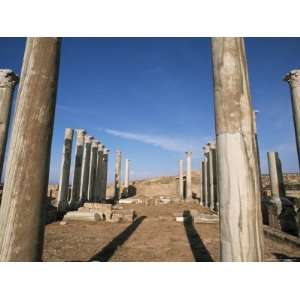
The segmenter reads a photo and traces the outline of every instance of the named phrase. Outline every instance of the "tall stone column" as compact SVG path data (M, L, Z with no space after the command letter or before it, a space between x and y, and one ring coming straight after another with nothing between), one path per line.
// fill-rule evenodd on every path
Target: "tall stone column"
M204 182L205 186L205 207L210 207L210 180L209 163L209 149L208 145L205 145L203 148L204 159L205 173L205 178Z
M179 160L179 196L180 200L184 201L184 173L183 164L183 160Z
M260 183L253 120L253 112L249 87L247 65L243 38L212 38L212 48L214 83L215 102L218 176L218 186L220 210L221 261L263 261L263 242Z
M291 97L293 116L295 132L297 148L298 158L298 163L300 168L300 70L293 70L291 71L285 75L284 80L288 82L290 87Z
M216 146L215 142L211 142L210 144L209 142L209 150L208 154L209 158L208 160L209 168L209 194L210 204L209 208L214 211L217 211L217 186L216 167Z
M18 78L12 70L6 69L0 69L0 181L1 179L2 173L5 154L9 125L12 105L13 95L15 86L18 82Z
M97 164L96 168L95 187L95 200L98 202L100 202L101 195L101 179L102 175L103 155L104 145L100 143L98 146L97 153Z
M88 190L89 178L90 166L91 148L91 144L94 138L91 136L85 136L85 139L82 163L82 170L80 188L80 202L83 203L87 201L88 199Z
M108 163L108 159L109 149L105 148L104 147L103 156L103 163L102 168L103 174L101 177L101 201L106 201L106 197L107 183L107 179Z
M192 187L192 152L188 151L187 153L186 151L186 164L187 168L186 173L186 199L187 201L191 201L193 200Z
M201 168L202 174L201 178L202 186L202 195L201 202L202 206L206 207L206 165L205 160L202 160L201 163Z
M0 213L0 261L40 261L42 253L46 207L46 199L48 183L50 155L54 119L60 52L60 38L27 38L26 45L17 99L17 103L8 158L2 202Z
M268 163L270 178L272 195L272 199L278 199L280 203L280 198L285 196L285 190L282 171L281 164L278 154L278 152L269 152L267 153L268 159Z
M125 198L126 198L130 195L128 195L129 189L129 159L126 159L125 162L125 168L124 189Z
M84 149L85 135L86 133L84 129L77 129L77 138L76 145L75 160L74 173L73 180L70 204L69 202L70 209L77 209L80 203L80 188L82 169L83 155Z
M65 133L63 149L61 165L58 196L57 198L58 204L58 211L61 212L66 212L68 209L68 194L69 182L70 174L71 160L72 150L73 136L73 132L74 132L72 128L65 128Z
M89 176L88 193L88 201L92 202L95 201L95 189L96 173L97 163L97 159L98 145L101 143L97 140L93 140L92 143L91 147L90 162Z
M117 202L120 199L121 195L121 177L120 179L121 173L121 151L117 150L116 152L115 161L115 192L114 197Z

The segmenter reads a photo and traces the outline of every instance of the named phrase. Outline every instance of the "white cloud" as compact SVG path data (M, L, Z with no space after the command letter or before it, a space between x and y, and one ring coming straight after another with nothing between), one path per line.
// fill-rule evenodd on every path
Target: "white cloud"
M133 140L159 147L165 150L183 153L181 152L189 151L202 152L202 146L206 143L211 140L209 137L207 138L177 138L163 136L157 135L153 135L137 133L123 131L111 129L102 129L107 133L124 139Z

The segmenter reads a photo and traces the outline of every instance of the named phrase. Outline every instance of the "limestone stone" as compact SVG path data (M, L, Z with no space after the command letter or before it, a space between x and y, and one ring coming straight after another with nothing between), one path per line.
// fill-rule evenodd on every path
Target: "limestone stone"
M14 91L15 87L18 82L19 78L12 70L8 69L0 69L0 178L1 180L3 166L6 147L7 141L8 131L11 113L12 103Z
M60 212L64 212L68 210L68 199L69 179L70 175L71 159L72 151L73 133L73 129L69 128L65 128L65 133L63 149L61 165L60 177L59 184L59 188L57 200L58 204L58 211Z
M263 240L261 206L261 193L253 118L253 111L249 87L248 74L244 43L243 38L226 37L226 38L217 37L212 39L212 49L216 124L218 185L220 211L221 261L263 261Z
M192 152L188 151L187 153L186 151L186 162L187 166L186 175L186 197L187 201L192 201L193 197L192 186Z
M71 211L66 214L65 215L63 219L65 221L75 220L82 221L90 221L94 222L99 221L101 220L101 216L98 213L94 212L89 212L75 211Z
M115 201L119 202L121 195L121 151L117 150L116 152L115 161L115 191L114 195Z
M96 176L97 160L97 156L98 146L100 142L97 140L93 140L91 145L90 164L89 174L88 193L88 201L94 201L95 199L95 186Z
M12 132L7 165L5 178L5 182L0 212L0 261L40 261L43 247L43 240L46 211L46 201L49 172L50 154L54 119L60 52L60 38L50 37L52 38L27 38L18 93L16 110Z

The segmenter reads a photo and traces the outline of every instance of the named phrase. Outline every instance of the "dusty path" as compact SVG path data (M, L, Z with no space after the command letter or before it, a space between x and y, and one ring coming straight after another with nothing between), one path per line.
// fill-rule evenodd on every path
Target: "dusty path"
M133 224L125 223L92 223L73 221L61 226L58 222L46 226L43 261L147 261L178 261L182 262L197 261L219 261L219 230L217 224L205 224L181 223L175 222L173 214L184 210L195 209L208 213L206 209L202 208L195 204L185 204L150 206L140 205L123 205L127 208L134 208L139 216ZM265 238L265 260L275 260L279 257L300 257L300 250L295 250Z

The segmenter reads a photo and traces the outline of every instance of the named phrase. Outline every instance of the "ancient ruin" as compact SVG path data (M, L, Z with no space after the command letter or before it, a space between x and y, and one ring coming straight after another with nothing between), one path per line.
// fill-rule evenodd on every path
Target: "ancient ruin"
M61 136L59 179L56 184L49 184L49 169L60 57L61 38L27 38L16 104L16 111L12 126L11 142L9 147L0 212L0 261L211 261L244 262L279 261L300 261L300 241L299 237L300 219L300 174L285 174L278 152L267 152L269 174L261 174L259 139L256 123L256 112L253 108L248 77L247 60L243 38L214 37L211 44L213 67L215 122L216 128L214 137L208 137L202 149L191 149L187 143L179 146L175 143L177 159L171 158L176 172L172 175L136 180L133 175L137 164L125 146L118 149L112 140L105 140L107 131L80 123L66 124ZM11 116L14 89L19 79L11 69L0 69L0 176L2 172ZM293 70L283 78L290 84L297 149L300 166L300 109L300 70ZM148 144L156 145L148 136L142 135ZM136 135L125 133L128 139L136 140ZM107 145L115 154L111 159ZM77 126L85 128L70 128Z

